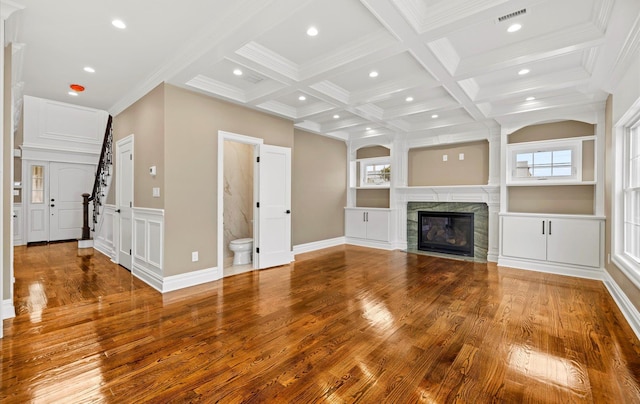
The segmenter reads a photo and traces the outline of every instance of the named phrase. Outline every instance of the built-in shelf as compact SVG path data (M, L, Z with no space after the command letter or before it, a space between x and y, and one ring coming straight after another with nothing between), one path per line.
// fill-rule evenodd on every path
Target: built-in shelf
M353 188L358 190L360 189L364 189L368 190L373 189L390 189L390 186L388 185L384 185L380 186L361 186L353 187Z

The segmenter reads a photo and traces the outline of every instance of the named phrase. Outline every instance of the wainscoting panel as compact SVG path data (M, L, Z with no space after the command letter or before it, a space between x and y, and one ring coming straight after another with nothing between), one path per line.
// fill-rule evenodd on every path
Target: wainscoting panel
M115 212L116 209L115 205L105 205L96 225L96 230L94 233L94 248L105 255L114 260L115 258L114 231L114 220L116 219Z
M164 224L164 211L159 209L133 208L133 244L132 267L132 274L137 277L143 280L159 291L163 291L163 278Z

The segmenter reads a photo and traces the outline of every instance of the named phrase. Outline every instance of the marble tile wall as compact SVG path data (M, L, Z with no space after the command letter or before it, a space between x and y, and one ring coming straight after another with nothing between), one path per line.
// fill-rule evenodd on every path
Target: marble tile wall
M229 265L234 253L228 249L230 241L236 239L253 237L253 226L252 222L253 216L253 154L254 146L232 141L224 141L224 193L223 198L224 210L223 214L224 240L224 255L225 267Z
M417 251L418 239L418 211L453 212L474 212L474 259L479 262L486 262L488 250L488 206L483 203L436 202L408 202L407 207L407 251Z

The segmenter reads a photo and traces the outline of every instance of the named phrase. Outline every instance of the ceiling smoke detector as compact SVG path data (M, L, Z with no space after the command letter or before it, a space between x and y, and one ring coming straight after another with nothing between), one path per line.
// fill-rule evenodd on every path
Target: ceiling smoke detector
M516 17L521 16L527 13L527 9L525 8L520 10L504 15L497 18L496 22L499 23L512 19Z

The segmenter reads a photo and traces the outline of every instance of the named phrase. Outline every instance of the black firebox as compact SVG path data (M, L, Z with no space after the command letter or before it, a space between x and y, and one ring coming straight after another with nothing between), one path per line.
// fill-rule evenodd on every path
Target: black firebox
M474 213L418 211L418 250L474 257Z

